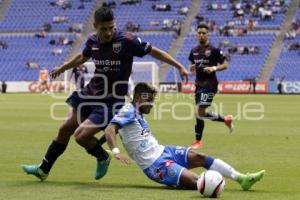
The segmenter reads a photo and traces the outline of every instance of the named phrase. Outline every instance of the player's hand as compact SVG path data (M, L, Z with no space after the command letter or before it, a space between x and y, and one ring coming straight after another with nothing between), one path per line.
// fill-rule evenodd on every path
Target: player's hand
M127 165L130 165L132 162L132 160L127 156L123 154L119 153L120 154L115 154L114 157L118 160L119 160L123 163Z
M210 74L216 71L216 67L214 66L212 67L205 67L203 70L205 73Z
M188 82L188 74L189 74L187 70L183 67L179 69L179 72L182 80L184 81L185 79L185 82Z
M193 64L191 65L190 66L190 71L194 76L196 73L196 66L197 65Z
M65 71L66 70L64 70L60 67L55 67L50 73L51 78L54 79L59 76L59 75Z

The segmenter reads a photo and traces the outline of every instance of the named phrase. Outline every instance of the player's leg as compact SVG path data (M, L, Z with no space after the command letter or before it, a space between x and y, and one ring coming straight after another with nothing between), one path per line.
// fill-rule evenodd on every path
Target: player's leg
M49 146L45 155L42 161L39 165L22 165L22 167L25 172L36 176L43 181L44 180L45 180L55 162L59 156L63 154L71 137L75 130L78 126L77 114L74 108L68 112L68 117L66 121L60 126L57 137L55 138Z
M84 78L81 78L80 83L80 90L83 90L84 86Z
M209 112L205 112L205 119L209 119L213 121L219 122L223 122L229 129L230 133L232 132L234 127L233 124L233 117L234 116L230 115L223 116L217 113Z
M187 169L184 169L182 173L181 172L180 181L179 187L180 186L187 189L197 189L197 181L199 176L195 173Z
M49 81L45 81L45 88L46 94L50 94L50 82Z
M94 135L101 130L104 130L109 122L110 122L115 112L116 112L123 106L125 99L111 99L103 103L102 101L102 106L98 105L94 106L93 111L89 115L87 119L76 129L75 134L75 138L78 144L79 144L85 148L87 152L93 156L97 159L97 163L95 179L99 179L103 177L106 173L111 159L111 155L106 151L101 146L104 141L99 141Z
M205 119L209 119L213 121L219 122L223 122L228 127L230 132L234 131L233 130L233 122L232 124L233 119L232 115L231 115L222 116L221 114L210 112L205 112ZM214 97L217 92L216 90L208 90L208 89L204 91L206 92L205 95L207 95L202 98L204 106L210 106L212 104Z
M204 127L204 120L205 112L206 108L201 106L197 105L198 109L198 112L196 117L195 134L195 140L191 146L191 147L195 149L197 148L201 148L202 146L202 141L201 143Z
M97 165L96 170L95 179L99 179L103 177L106 173L108 169L109 163L110 165L111 156L108 152L104 150L99 142L99 141L94 135L100 131L101 129L94 122L89 119L86 119L76 130L74 135L77 143L86 149L86 151L97 159Z
M44 94L46 93L46 88L45 83L47 82L43 81L40 83L40 87L43 95Z
M208 107L212 104L214 96L215 96L216 92L215 90L211 90L204 88L200 88L196 93L197 113L196 124L195 128L196 138L195 145L191 146L194 147L192 148L197 147L197 144L202 144L201 142L204 126L204 121L205 119L209 119L213 121L222 122L229 128L230 132L234 131L233 130L233 122L232 124L233 119L232 115L228 115L224 116L211 112L207 112L206 109Z
M220 173L225 177L229 178L239 183L244 190L249 190L253 184L260 180L264 176L265 172L264 170L254 173L243 174L234 169L234 168L225 162L219 159L216 159L210 156L208 156L191 151L189 151L188 154L188 161L189 167L190 169L198 167L203 167L210 170L214 170L219 172Z

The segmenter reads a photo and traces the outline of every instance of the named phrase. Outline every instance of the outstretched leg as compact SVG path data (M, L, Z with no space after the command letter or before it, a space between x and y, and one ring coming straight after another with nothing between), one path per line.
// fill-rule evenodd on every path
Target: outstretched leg
M38 177L42 181L46 179L52 167L59 156L63 154L71 137L75 130L78 126L77 118L77 114L75 110L74 109L70 111L69 111L67 120L63 123L59 129L57 137L55 138L49 146L47 151L40 165L22 165L23 170L28 174L34 175L34 176Z
M253 184L260 180L264 176L265 172L265 170L264 170L254 173L243 174L237 171L231 166L223 161L219 159L216 159L210 156L208 156L191 151L189 151L188 154L188 160L190 167L190 168L203 167L210 170L214 170L219 172L220 173L225 177L229 178L239 183L244 190L249 190Z

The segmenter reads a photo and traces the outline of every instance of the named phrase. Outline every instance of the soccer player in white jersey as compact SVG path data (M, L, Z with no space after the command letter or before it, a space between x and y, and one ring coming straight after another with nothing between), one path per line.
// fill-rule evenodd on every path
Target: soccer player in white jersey
M193 152L190 147L168 146L160 145L149 129L148 124L142 114L149 114L153 105L154 99L157 92L155 88L145 83L138 83L134 90L134 97L132 103L125 104L116 116L115 115L105 131L105 136L108 144L115 158L127 164L131 161L126 155L121 154L116 142L116 134L119 133L122 142L129 155L150 179L159 183L174 187L181 187L193 189L197 189L197 183L198 175L188 169L200 167L220 172L223 176L227 177L239 183L244 190L249 190L253 184L261 179L265 175L265 170L254 173L242 174L223 161L206 155Z

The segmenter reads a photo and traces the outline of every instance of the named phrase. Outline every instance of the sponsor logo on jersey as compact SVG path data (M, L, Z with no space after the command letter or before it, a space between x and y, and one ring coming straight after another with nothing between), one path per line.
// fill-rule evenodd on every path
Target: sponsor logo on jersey
M99 60L93 59L93 61L95 65L110 66L117 66L121 65L121 60Z

